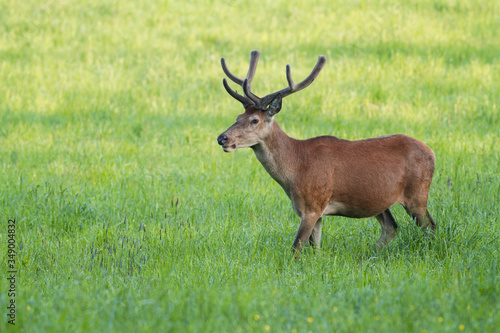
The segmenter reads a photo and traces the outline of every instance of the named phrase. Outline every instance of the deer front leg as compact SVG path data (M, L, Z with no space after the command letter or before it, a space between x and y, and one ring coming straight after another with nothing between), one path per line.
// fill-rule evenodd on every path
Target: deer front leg
M311 236L313 230L319 217L315 214L304 214L301 218L301 222L294 242L292 246L292 251L295 255L295 258L298 259L303 248L306 243Z

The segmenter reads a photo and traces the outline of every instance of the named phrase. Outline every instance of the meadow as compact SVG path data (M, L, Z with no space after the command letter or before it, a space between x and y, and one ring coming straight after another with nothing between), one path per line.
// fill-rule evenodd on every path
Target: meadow
M228 1L34 0L24 1L5 0L0 3L0 276L0 332L499 332L500 323L500 111L500 4L494 0L326 1ZM283 190L270 178L249 148L224 154L215 140L244 109L223 90L220 57L225 57L232 72L244 77L254 48L262 53L252 89L259 96L286 87L285 65L290 63L296 82L307 76L321 54L329 61L312 86L285 99L276 120L287 134L298 139L330 134L352 140L402 132L429 144L436 154L436 169L429 197L429 210L439 226L434 236L423 233L398 205L391 209L399 225L399 235L382 251L372 249L381 231L376 219L324 218L322 248L318 251L306 248L297 262L289 252L299 223ZM8 219L16 219L16 326L8 324Z

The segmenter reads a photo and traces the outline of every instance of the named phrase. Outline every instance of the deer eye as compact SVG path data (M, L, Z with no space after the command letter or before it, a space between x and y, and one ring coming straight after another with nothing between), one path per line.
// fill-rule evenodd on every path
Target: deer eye
M257 124L259 121L259 119L254 119L250 122L253 124Z

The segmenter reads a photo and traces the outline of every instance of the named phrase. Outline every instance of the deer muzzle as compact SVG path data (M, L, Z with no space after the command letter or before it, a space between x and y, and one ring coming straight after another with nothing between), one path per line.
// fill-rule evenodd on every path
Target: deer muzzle
M228 146L227 145L229 140L226 134L224 133L222 133L217 139L219 145L221 145L224 152L231 152L236 149L236 144L235 144Z
M223 146L227 144L228 139L225 133L222 133L222 134L218 136L217 140L219 145Z

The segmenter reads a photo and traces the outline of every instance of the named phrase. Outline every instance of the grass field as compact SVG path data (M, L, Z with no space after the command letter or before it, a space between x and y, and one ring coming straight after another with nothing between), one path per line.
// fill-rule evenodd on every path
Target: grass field
M1 314L0 331L55 332L499 332L500 322L500 115L500 4L496 1L294 1L150 1L142 3L128 0L81 1L43 0L19 2L10 0L0 2L0 268L0 296ZM284 192L266 173L249 148L225 155L217 144L216 137L234 122L243 107L223 89L220 59L224 55L232 72L243 77L247 70L250 51L257 48L262 54L252 90L260 95L286 87L285 64L290 63L296 82L307 76L321 53L329 62L311 87L284 100L283 109L275 119L288 135L300 139L326 134L353 140L401 132L427 143L436 153L436 169L428 206L439 227L434 236L426 236L398 206L393 208L400 234L382 252L371 249L381 231L376 219L324 218L321 252L306 248L298 262L293 260L289 251L299 223ZM16 326L8 325L8 220L16 218Z

